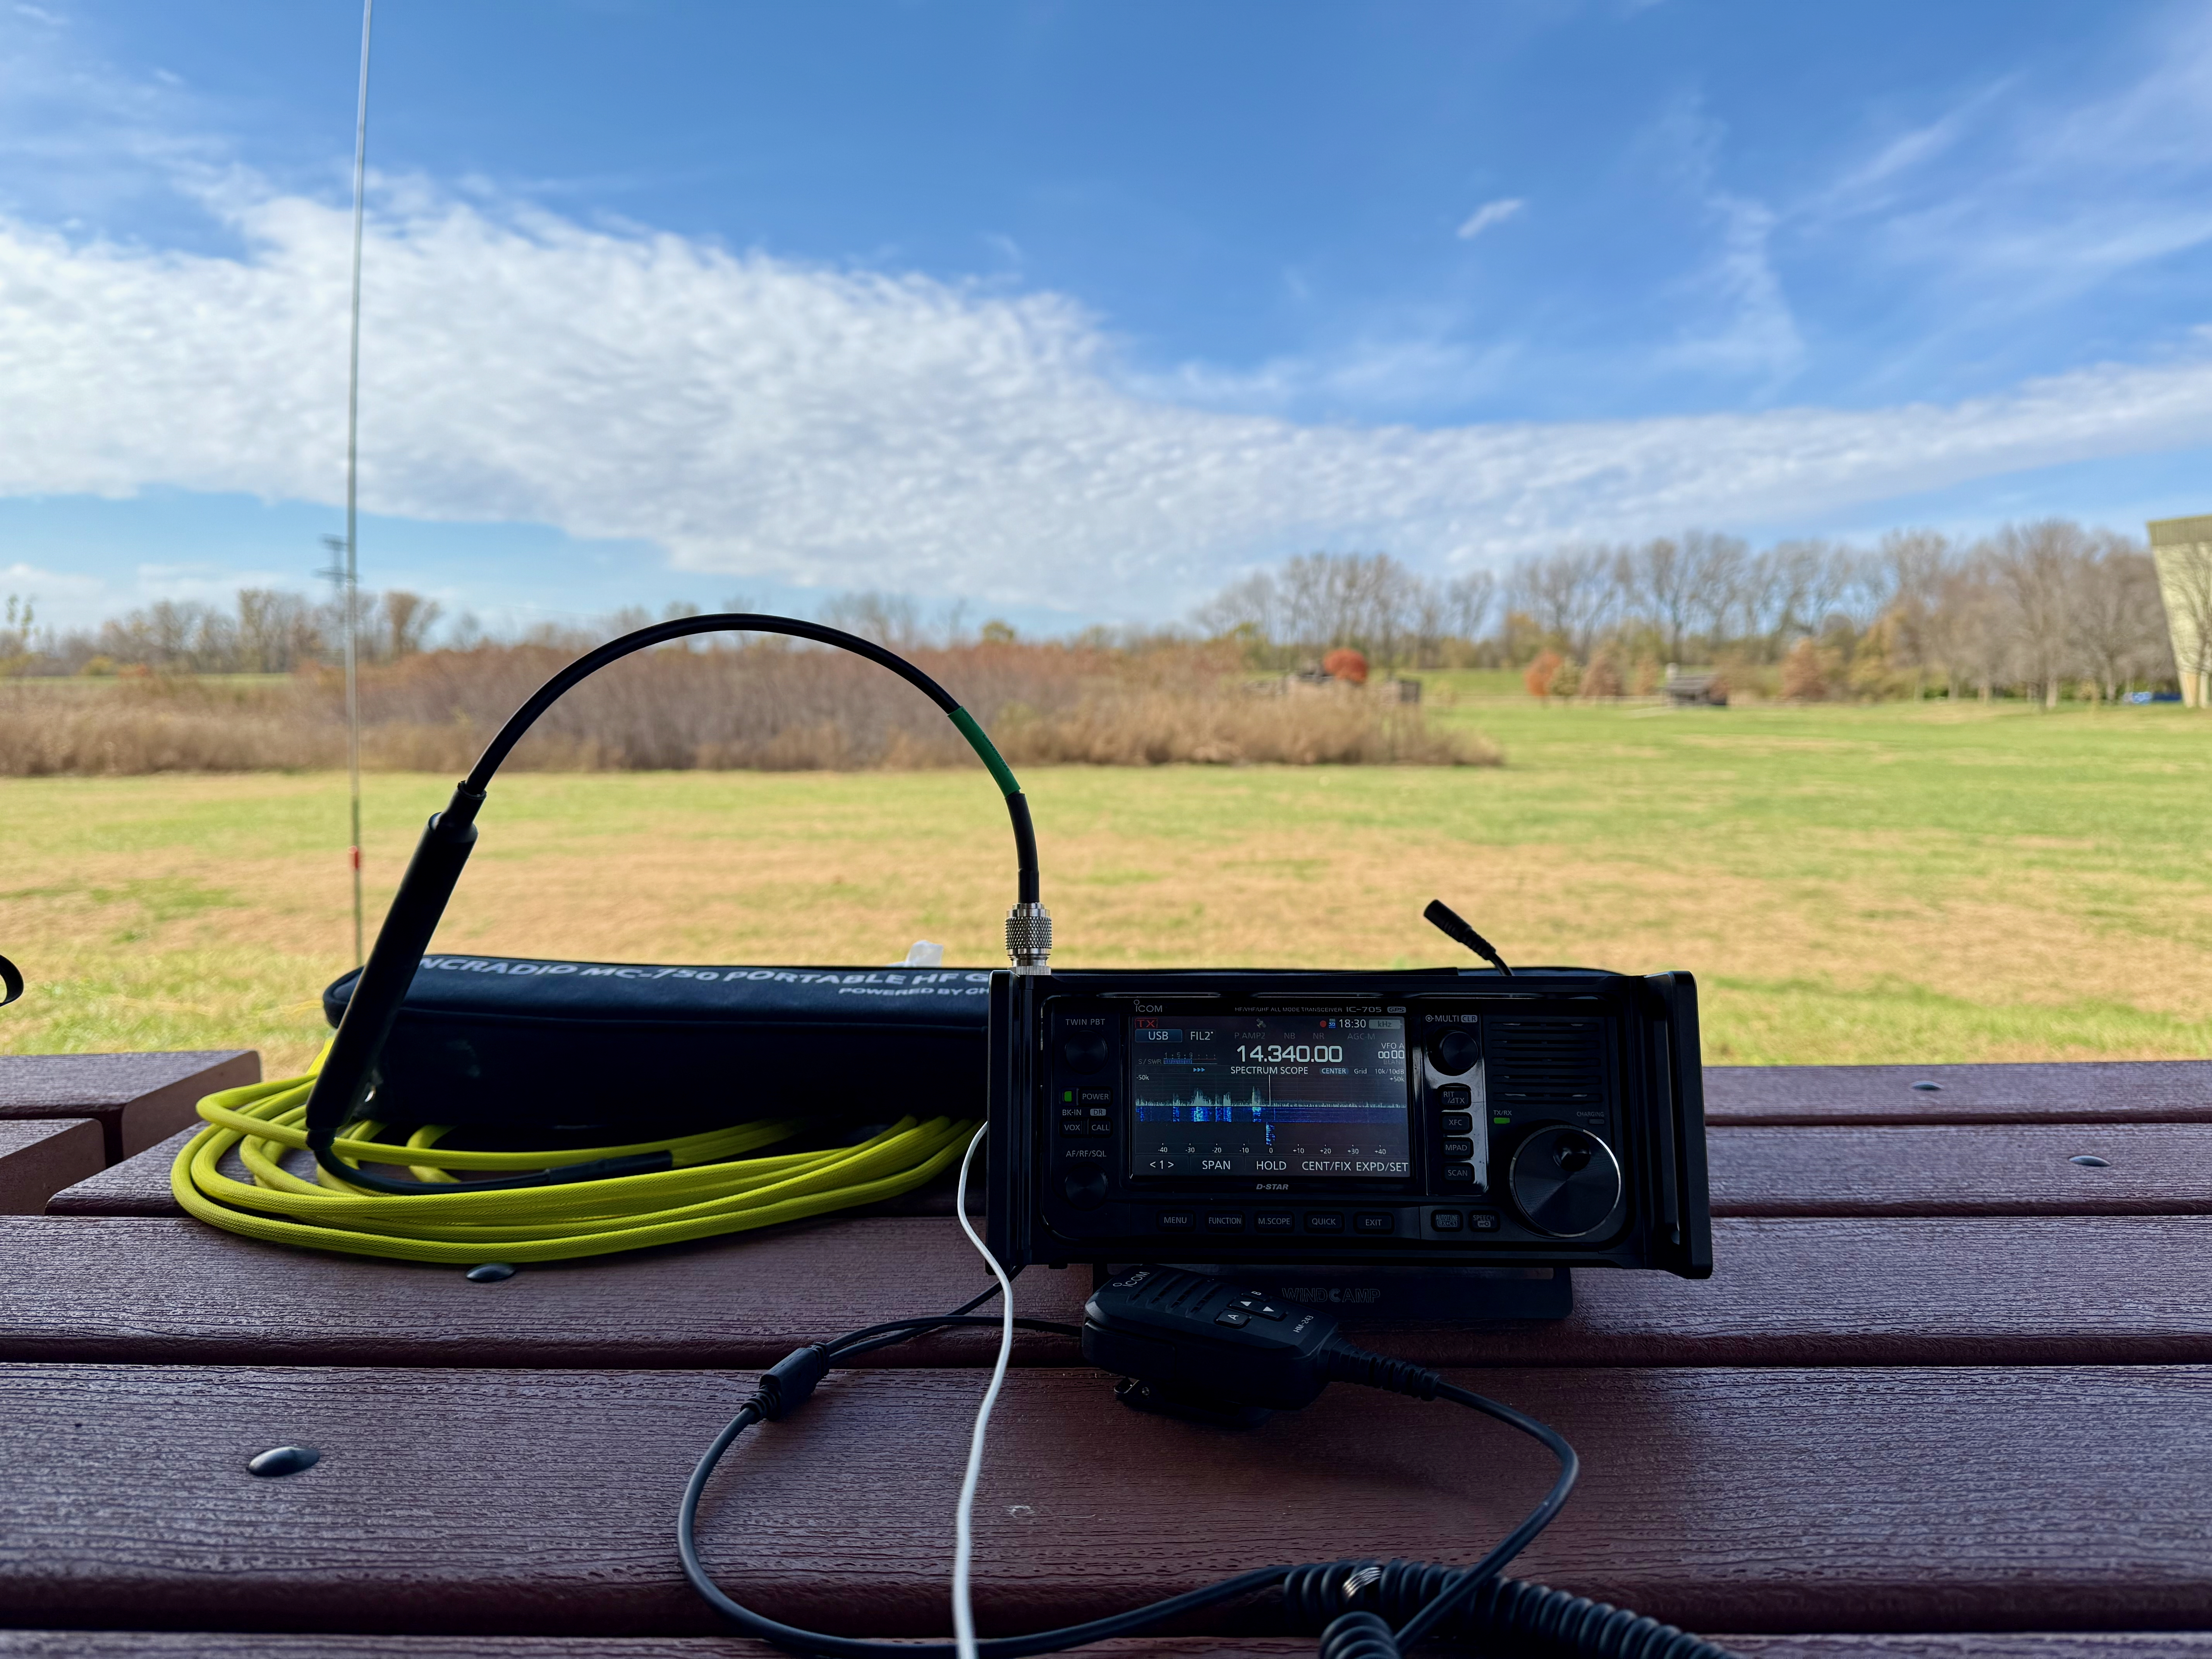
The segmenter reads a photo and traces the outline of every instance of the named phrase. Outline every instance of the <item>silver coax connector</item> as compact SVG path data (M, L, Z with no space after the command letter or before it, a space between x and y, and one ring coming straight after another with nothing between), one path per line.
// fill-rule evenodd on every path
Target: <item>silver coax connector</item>
M1009 911L1006 923L1006 946L1016 974L1035 975L1047 973L1052 945L1052 923L1048 914L1040 902L1018 903Z

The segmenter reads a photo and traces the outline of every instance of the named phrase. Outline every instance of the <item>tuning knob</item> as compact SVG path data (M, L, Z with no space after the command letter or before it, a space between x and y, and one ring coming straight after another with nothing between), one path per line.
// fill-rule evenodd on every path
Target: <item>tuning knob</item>
M1456 1076L1469 1071L1481 1058L1481 1045L1477 1031L1471 1029L1451 1029L1431 1037L1428 1044L1430 1064L1439 1075Z
M1508 1186L1516 1206L1532 1228L1553 1237L1571 1238L1587 1236L1603 1224L1619 1206L1622 1194L1622 1174L1613 1152L1601 1139L1568 1126L1553 1126L1535 1130L1517 1148L1509 1166Z

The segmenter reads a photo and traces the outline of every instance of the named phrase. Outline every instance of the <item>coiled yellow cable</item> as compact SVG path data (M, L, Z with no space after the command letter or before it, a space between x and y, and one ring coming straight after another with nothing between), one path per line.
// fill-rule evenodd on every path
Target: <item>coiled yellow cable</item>
M887 1199L924 1184L957 1159L975 1127L974 1121L906 1118L855 1146L749 1158L739 1155L790 1137L805 1126L800 1120L763 1121L638 1145L550 1152L488 1152L439 1149L442 1128L417 1129L403 1145L378 1141L379 1125L357 1122L335 1149L351 1161L410 1167L416 1180L456 1183L453 1193L399 1196L368 1191L319 1169L312 1182L281 1167L283 1152L306 1147L305 1110L316 1073L216 1092L198 1103L206 1126L179 1152L172 1167L172 1191L187 1213L217 1227L255 1239L326 1250L445 1264L539 1261L611 1253L745 1231ZM664 1150L672 1159L669 1169L540 1187L471 1191L453 1170L532 1170ZM253 1181L239 1182L218 1166L234 1146Z

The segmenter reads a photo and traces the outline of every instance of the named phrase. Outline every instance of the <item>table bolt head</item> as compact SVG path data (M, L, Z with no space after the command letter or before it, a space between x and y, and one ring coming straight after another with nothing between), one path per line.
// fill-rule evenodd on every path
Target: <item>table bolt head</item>
M2071 1157L2069 1162L2081 1167L2097 1169L2110 1167L2109 1160L2092 1154L2082 1154Z
M494 1261L481 1264L468 1270L465 1276L470 1282L480 1284L497 1283L513 1277L518 1270L513 1264Z
M277 1478L303 1472L318 1463L321 1454L315 1449L295 1445L283 1445L267 1449L251 1459L247 1466L250 1474L264 1478Z
M1943 1085L1930 1080L1919 1080L1911 1085L1911 1088L1915 1091L1928 1092L1941 1092Z

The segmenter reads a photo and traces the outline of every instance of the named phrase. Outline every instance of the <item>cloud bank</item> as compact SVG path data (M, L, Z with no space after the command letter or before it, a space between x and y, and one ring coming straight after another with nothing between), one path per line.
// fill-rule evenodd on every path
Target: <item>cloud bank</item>
M1103 326L1066 298L810 265L667 236L605 230L531 210L453 200L417 187L374 222L366 256L362 487L365 507L433 520L545 522L578 536L650 539L681 569L830 586L868 586L1133 617L1173 613L1250 563L1315 547L1386 549L1437 571L1487 565L1569 538L1625 536L1692 522L1741 526L1817 514L2046 464L2212 443L2212 358L2092 368L1959 404L1444 428L1313 425L1180 404L1125 372ZM0 219L0 494L129 494L154 485L331 503L342 499L348 215L235 180L217 204L240 240L233 254L186 253L71 236Z

